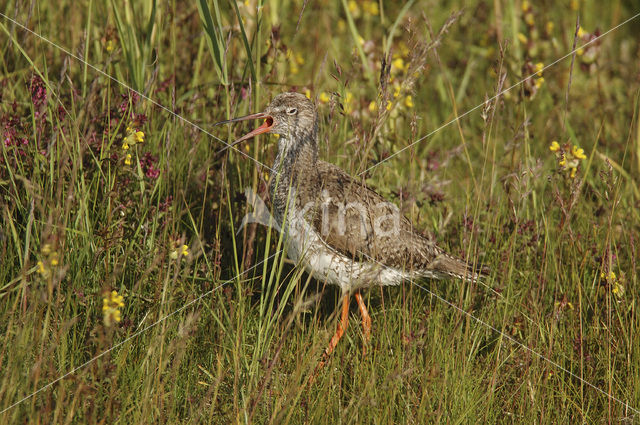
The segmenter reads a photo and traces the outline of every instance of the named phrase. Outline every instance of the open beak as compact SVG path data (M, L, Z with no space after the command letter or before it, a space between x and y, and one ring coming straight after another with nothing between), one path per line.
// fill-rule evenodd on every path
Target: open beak
M214 126L235 122L258 119L265 119L264 123L257 128L236 140L227 147L233 146L241 142L260 134L269 132L273 126L273 118L272 116L262 112L248 115L216 123Z

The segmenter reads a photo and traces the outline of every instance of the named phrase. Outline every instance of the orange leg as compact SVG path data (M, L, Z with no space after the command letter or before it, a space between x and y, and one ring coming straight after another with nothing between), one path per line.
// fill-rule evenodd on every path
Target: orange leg
M365 339L367 342L370 338L372 325L372 322L362 296L358 290L355 295L362 318L362 323Z
M343 298L343 302L340 320L335 333L331 339L328 346L323 354L323 357L316 367L314 373L310 378L310 383L313 383L318 372L326 363L329 357L333 352L339 341L343 335L348 325L349 303L350 294L346 293Z
M328 346L325 351L325 358L331 355L345 331L348 325L349 303L349 294L345 294L343 298L343 302L341 316L340 321L337 328L335 333L331 339Z
M362 317L362 323L365 340L365 345L363 345L363 355L366 355L366 343L370 340L372 324L371 319L369 315L365 304L363 300L362 296L359 291L355 293L355 297Z

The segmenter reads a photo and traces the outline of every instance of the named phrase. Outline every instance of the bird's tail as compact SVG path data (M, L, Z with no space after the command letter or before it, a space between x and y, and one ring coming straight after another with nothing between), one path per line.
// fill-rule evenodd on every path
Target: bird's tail
M490 271L487 267L478 267L474 270L474 265L452 256L443 252L441 252L432 262L431 269L444 277L453 277L464 280L468 280L472 282L480 281L488 275Z

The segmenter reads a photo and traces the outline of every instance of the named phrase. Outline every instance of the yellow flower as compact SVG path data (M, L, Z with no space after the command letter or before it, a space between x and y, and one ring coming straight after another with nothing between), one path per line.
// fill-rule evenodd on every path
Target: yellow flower
M311 91L308 89L306 89L305 92L305 96L309 99L311 99Z
M57 252L54 251L50 253L49 258L49 262L50 266L54 267L58 266L59 262L59 256Z
M360 14L360 10L358 5L356 1L352 0L350 0L348 3L348 8L350 13L356 17L358 17L354 15L358 15Z
M48 277L51 270L50 269L59 266L59 254L53 248L50 243L46 243L42 246L41 251L42 255L46 258L37 262L36 267L37 273L45 277Z
M414 106L413 100L411 95L405 96L404 103L407 108L413 108Z
M400 86L396 86L394 91L394 95L393 93L394 98L398 98L400 94L401 88Z
M105 44L105 48L107 52L109 52L113 51L114 47L114 43L113 40L107 40Z
M535 86L538 90L541 87L544 82L545 81L543 77L539 77L541 78L536 79L534 85L535 83Z
M131 165L132 163L132 156L131 154L127 154L124 162L126 166L127 165Z
M180 256L185 257L189 255L189 249L188 245L176 246L174 245L175 249L172 250L169 255L171 259L176 260Z
M600 277L601 280L605 280L609 283L614 283L617 281L617 277L615 272L611 270L607 273L603 272L601 272Z
M363 10L364 8L365 12L371 15L376 16L379 14L379 10L377 1L366 1L363 5Z
M353 107L352 103L353 99L353 95L350 91L346 91L345 93L343 105L345 113L350 115L353 111Z
M554 140L549 147L550 151L555 152L559 150L560 148L560 146L558 142Z
M294 58L296 62L298 65L302 65L305 63L305 59L304 58L300 53L296 53L294 56Z
M371 101L368 108L371 113L374 113L378 108L377 103L375 101Z
M349 91L347 91L345 95L345 100L348 104L349 103L353 100L353 94Z
M143 131L137 131L129 126L127 126L126 129L127 136L123 139L122 148L125 151L129 149L130 145L134 145L139 143L143 143L145 135Z
M392 109L392 103L391 101L387 101L386 110L389 111Z
M587 34L585 30L580 26L578 29L577 34L578 37L581 38L582 38Z
M533 26L535 22L534 19L534 17L532 13L526 13L524 19L528 26Z
M520 42L520 43L525 44L528 42L528 39L526 35L522 33L518 33L517 37Z
M622 297L624 293L624 286L622 286L619 282L615 282L612 289L612 293L618 297Z
M577 167L576 169L575 167L571 169L570 178L574 179L577 173Z
M117 291L113 290L111 294L112 299L118 304L118 307L124 307L123 296L119 296L117 292Z
M559 165L563 167L566 165L566 158L565 154L562 154L561 156L561 160L559 161Z
M328 103L330 100L330 96L325 92L321 92L319 96L319 101L322 103Z
M548 21L546 24L546 30L547 34L551 34L553 31L554 27L554 23L552 21Z
M529 2L527 0L523 0L522 5L521 3L521 8L523 12L525 12L529 10L530 6Z
M574 145L572 149L572 153L575 158L580 159L586 159L586 155L584 154L584 150L576 145Z
M536 75L539 77L542 77L542 72L544 68L544 64L541 62L539 62L535 64Z
M114 290L109 293L105 294L103 298L103 308L102 306L104 324L107 326L111 326L115 322L117 323L121 321L121 315L120 308L124 307L123 296L119 295L117 291Z
M563 305L570 309L570 310L574 310L574 307L572 303L568 301L564 302L556 301L555 303L555 307L558 308L563 308Z
M576 54L579 56L582 56L584 53L584 49L581 47L576 50Z
M610 285L611 292L619 298L623 296L624 292L624 287L621 281L619 280L614 271L610 271L607 273L601 271L600 276L601 281L606 281L606 284Z
M397 57L397 58L393 60L391 66L393 71L394 70L402 71L405 69L405 65L404 61L401 57Z
M579 6L579 1L577 0L571 0L570 5L571 10L576 11L578 10Z

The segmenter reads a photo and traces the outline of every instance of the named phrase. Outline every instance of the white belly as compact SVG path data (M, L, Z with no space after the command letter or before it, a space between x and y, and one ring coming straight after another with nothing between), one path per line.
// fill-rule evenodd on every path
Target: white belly
M317 279L331 284L340 286L343 292L349 291L359 288L377 285L398 285L404 280L415 278L414 273L406 272L385 266L373 261L354 261L331 248L318 234L300 214L292 212L283 227L285 241L289 258L295 262L303 265L307 271Z

